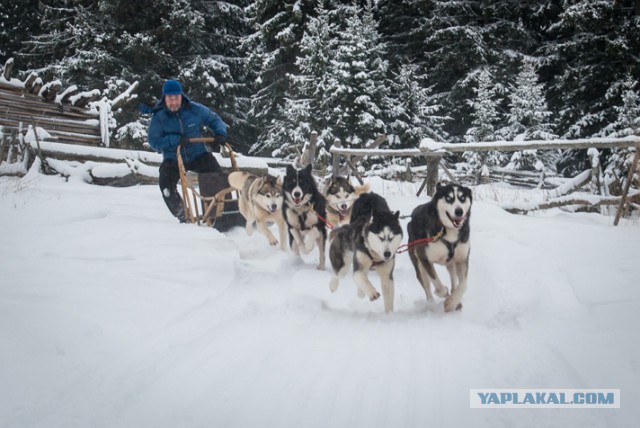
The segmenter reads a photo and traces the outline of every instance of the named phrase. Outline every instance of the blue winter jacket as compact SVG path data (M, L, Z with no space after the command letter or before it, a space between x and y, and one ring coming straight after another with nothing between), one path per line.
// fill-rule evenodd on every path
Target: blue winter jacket
M167 160L176 160L176 152L182 136L189 138L201 137L201 131L205 125L217 135L227 136L227 126L218 115L203 105L192 101L184 95L182 105L178 112L172 112L166 108L162 99L150 110L153 114L148 131L148 140L150 145L154 150L163 154L163 158ZM185 163L191 162L202 155L207 151L204 143L187 143L181 150L181 155Z

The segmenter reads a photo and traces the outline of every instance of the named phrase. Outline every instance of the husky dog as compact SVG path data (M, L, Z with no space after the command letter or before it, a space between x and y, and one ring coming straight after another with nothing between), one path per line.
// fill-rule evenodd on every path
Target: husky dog
M368 183L361 186L353 186L350 182L348 177L337 177L331 179L326 185L324 193L327 201L326 210L328 223L334 226L338 226L348 224L351 218L351 212L353 204L360 194L370 192L370 186Z
M239 191L238 208L246 220L246 230L248 235L252 235L254 221L259 231L266 237L270 245L276 245L280 242L281 249L286 251L286 226L282 211L282 207L284 199L281 183L276 177L270 176L258 177L245 171L236 171L229 174L229 184ZM277 224L279 230L279 242L268 227L267 222L273 222Z
M461 299L467 288L468 265L470 249L470 227L469 220L472 201L472 193L469 188L457 185L442 185L438 183L436 192L430 202L419 206L414 209L407 227L409 243L409 254L415 269L417 278L425 291L428 302L433 300L430 283L434 284L436 296L446 297L444 308L446 312L462 308ZM446 265L451 281L451 295L439 278L434 267L434 263ZM427 241L411 246L414 241L423 239Z
M370 270L375 270L380 276L385 312L392 312L394 304L394 286L393 273L395 262L395 254L404 236L399 221L399 212L391 212L384 198L374 193L365 193L358 198L353 206L351 223L336 229L331 233L330 258L333 270L333 274L330 284L331 291L336 291L340 281L353 265L353 277L359 289L357 293L361 296L367 296L372 302L381 296L367 277Z
M289 232L289 241L291 248L295 254L309 254L317 243L319 251L319 259L318 270L325 270L325 244L326 238L325 217L325 197L318 191L316 183L312 175L312 169L311 164L301 170L297 170L289 165L283 183L283 191L285 198L283 209L285 219Z

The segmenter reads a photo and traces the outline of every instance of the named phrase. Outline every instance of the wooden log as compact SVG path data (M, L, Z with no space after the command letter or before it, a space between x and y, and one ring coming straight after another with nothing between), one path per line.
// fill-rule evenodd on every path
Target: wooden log
M437 153L473 152L504 151L508 152L526 150L578 149L601 148L613 148L636 147L640 146L640 136L629 136L621 138L595 138L544 140L514 141L480 142L472 143L447 143L425 142L425 139L421 145L420 150L426 154Z
M71 104L77 107L85 107L91 102L95 101L100 98L100 90L94 90L89 92L84 92L80 94L70 97Z
M26 88L29 94L37 95L39 94L44 84L44 83L41 78L38 77L34 82L32 86L28 88Z
M136 81L132 84L131 84L127 90L113 100L111 106L112 111L115 111L120 108L129 101L133 100L137 96L133 93L137 88L139 83Z
M598 196L593 198L569 197L562 197L539 203L519 204L502 204L501 206L507 211L516 214L525 214L531 211L541 210L555 208L572 205L597 206L602 206L617 205L622 201L623 197L607 196ZM628 201L635 202L640 202L640 192L636 192L628 197Z
M54 101L56 97L62 86L60 81L54 81L48 83L44 85L39 93L39 95L47 101L50 102Z
M36 72L31 72L27 78L24 83L24 87L28 92L28 89L32 87L35 83L38 78L39 78Z
M62 93L59 101L61 104L68 103L71 96L77 94L78 90L77 86L73 85L68 88Z
M11 80L11 76L13 69L14 63L14 59L12 58L8 58L4 65L3 72L3 76L6 81L10 81Z
M388 135L384 134L379 135L376 139L365 146L364 150L368 150L377 149L381 144L387 140L387 136ZM354 164L358 162L364 158L364 155L360 156L353 156L351 159Z

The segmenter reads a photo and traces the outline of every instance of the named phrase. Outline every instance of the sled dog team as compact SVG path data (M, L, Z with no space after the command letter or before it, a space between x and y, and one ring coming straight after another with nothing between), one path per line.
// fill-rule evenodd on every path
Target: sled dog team
M300 170L288 166L283 180L268 176L259 177L243 171L231 172L228 183L239 192L239 210L246 220L246 231L251 236L255 225L271 244L286 250L287 231L290 246L294 254L308 254L317 246L319 250L319 270L325 269L325 245L329 228L329 258L332 268L330 289L335 292L341 280L352 268L359 295L373 301L381 296L369 279L369 271L376 271L379 276L385 311L392 312L394 303L394 284L393 273L396 255L401 247L403 231L399 221L399 212L391 210L383 196L370 192L369 185L353 186L347 177L332 178L325 187L324 194L318 190L310 165ZM472 190L463 186L438 183L436 193L430 201L415 208L407 225L408 241L405 245L419 281L429 302L433 302L432 283L436 295L444 299L445 312L461 309L461 298L466 291L470 246L470 230L469 219L472 202ZM445 265L450 277L450 290L442 283L433 264ZM278 240L268 227L268 223L276 223L279 234Z

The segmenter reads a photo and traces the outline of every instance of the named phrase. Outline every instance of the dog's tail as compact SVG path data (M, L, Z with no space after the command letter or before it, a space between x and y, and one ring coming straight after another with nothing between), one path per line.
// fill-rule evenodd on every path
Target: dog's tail
M229 174L228 179L230 186L238 190L242 190L246 181L253 175L245 171L234 171Z

